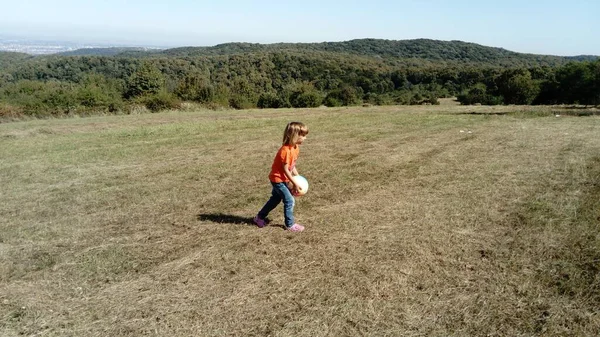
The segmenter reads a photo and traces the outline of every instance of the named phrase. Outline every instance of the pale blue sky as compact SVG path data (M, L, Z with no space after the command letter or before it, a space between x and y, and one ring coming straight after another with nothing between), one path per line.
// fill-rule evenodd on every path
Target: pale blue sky
M426 38L442 40L459 40L528 53L561 55L600 54L600 31L599 26L600 0L572 0L568 1L546 0L453 1L431 0L377 0L349 1L309 0L291 2L262 0L258 1L225 0L217 1L171 0L166 1L146 0L0 0L0 35L18 35L31 38L138 45L173 46L208 46L228 42L250 42L257 43L342 41L360 38L379 38L395 40Z

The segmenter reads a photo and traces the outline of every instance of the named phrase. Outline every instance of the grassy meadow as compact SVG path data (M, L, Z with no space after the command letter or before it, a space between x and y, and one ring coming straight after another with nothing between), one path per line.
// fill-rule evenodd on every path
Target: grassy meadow
M0 124L0 336L558 336L594 336L600 334L600 116L557 116L549 108L509 106L499 107L442 105L227 111L203 110L152 114L22 121ZM268 173L287 121L304 121L311 131L301 150L298 169L311 183L308 195L296 199L295 216L307 229L301 233L284 232L281 205L270 216L272 225L259 230L250 221L270 196Z

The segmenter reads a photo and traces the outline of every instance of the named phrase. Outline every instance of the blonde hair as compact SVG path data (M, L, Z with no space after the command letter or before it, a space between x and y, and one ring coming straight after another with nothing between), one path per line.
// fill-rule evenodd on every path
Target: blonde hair
M286 127L284 132L283 139L283 145L295 145L298 140L299 136L305 136L309 133L308 127L304 124L300 122L290 122Z

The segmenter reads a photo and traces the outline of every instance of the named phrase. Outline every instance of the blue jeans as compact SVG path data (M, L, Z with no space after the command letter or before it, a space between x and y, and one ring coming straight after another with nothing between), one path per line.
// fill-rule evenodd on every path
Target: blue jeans
M272 195L270 198L259 212L258 215L261 219L265 219L272 210L283 200L284 209L285 225L287 228L291 227L294 223L293 208L294 210L295 200L293 196L285 183L277 183L271 182L272 186Z

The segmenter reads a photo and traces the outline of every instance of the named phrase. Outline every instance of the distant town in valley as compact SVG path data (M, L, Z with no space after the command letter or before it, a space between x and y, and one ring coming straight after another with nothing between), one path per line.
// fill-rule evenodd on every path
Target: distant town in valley
M87 48L99 48L122 47L126 46L121 44L84 43L67 41L51 40L35 40L20 38L8 38L0 36L0 51L11 52L18 52L33 55L53 54L67 52ZM152 50L165 49L165 48L153 46L134 46L148 50ZM127 45L129 48L131 45Z

